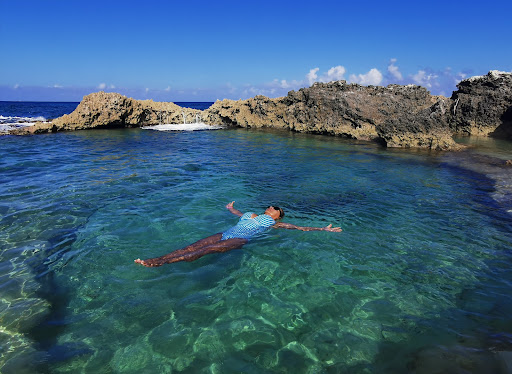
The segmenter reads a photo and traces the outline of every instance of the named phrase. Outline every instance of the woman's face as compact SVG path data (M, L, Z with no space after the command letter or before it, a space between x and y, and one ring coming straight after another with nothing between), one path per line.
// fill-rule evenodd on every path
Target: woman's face
M280 215L280 211L273 207L274 206L270 206L265 210L265 214L269 215L269 216L275 220L279 219Z

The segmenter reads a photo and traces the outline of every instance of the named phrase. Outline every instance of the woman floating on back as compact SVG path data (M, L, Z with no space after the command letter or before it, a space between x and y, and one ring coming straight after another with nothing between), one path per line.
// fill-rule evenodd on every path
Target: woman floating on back
M325 227L304 227L282 222L276 222L284 217L284 213L281 208L274 206L269 206L262 215L258 215L251 212L243 213L234 208L234 201L225 206L232 213L240 217L239 223L224 232L216 234L200 240L183 248L157 258L153 258L144 260L136 259L135 262L148 267L154 267L181 261L193 261L207 254L225 252L231 250L240 248L247 243L249 239L256 235L264 232L270 228L276 228L295 229L305 231L318 231L341 232L341 227L332 227L331 224Z

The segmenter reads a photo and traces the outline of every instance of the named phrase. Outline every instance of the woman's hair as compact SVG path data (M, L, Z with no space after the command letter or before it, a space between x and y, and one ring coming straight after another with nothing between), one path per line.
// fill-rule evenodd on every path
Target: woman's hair
M282 208L278 207L275 207L279 210L280 214L279 219L282 219L285 215L285 214Z
M268 207L273 207L274 209L279 211L280 213L280 217L279 215L278 219L282 219L285 215L285 214L282 208L279 207L274 205L272 205Z

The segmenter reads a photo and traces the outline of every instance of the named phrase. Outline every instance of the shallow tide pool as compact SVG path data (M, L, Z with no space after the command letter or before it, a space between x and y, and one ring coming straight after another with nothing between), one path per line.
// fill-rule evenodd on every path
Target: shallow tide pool
M376 145L320 136L270 131L226 130L191 132L155 132L136 129L74 132L26 137L3 137L0 161L0 372L7 373L421 373L444 372L497 373L512 362L512 245L512 214L510 202L510 170L494 159L512 158L511 143L493 144L499 155L478 154L479 144L467 152L437 153L383 149ZM259 213L273 203L285 209L285 222L306 226L342 226L343 233L272 230L252 240L241 250L206 256L194 262L147 268L134 264L133 259L159 256L234 225L238 219L224 208L233 199L237 209Z

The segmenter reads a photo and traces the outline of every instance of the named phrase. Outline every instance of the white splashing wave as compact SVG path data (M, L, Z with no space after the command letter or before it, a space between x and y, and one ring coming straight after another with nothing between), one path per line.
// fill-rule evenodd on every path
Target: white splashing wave
M189 124L163 124L159 125L147 126L141 128L147 130L166 131L189 131L210 130L214 130L223 129L223 127L214 125L208 125L204 123L193 123Z
M9 124L14 123L12 124L28 123L43 122L47 119L41 116L35 117L30 117L10 116L4 116L0 115L0 124Z
M30 126L34 125L37 122L46 122L47 120L42 116L33 117L13 116L6 116L0 115L0 132L3 133L18 128Z

